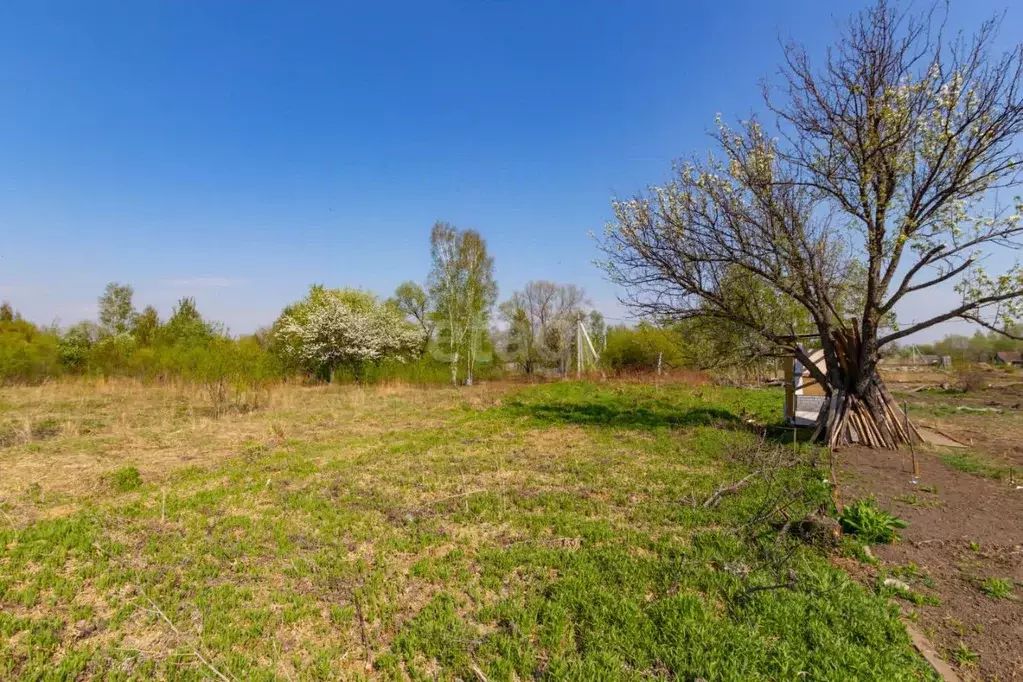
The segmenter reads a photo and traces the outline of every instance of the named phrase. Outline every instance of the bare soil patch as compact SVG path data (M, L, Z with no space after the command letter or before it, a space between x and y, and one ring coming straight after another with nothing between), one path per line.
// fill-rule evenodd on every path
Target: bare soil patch
M872 548L881 565L867 569L862 577L873 585L882 571L897 571L916 593L940 598L940 605L914 605L903 601L904 610L964 679L1023 680L1023 491L1005 482L969 474L946 466L932 453L920 455L921 479L913 484L908 453L871 451L860 447L840 451L842 501L873 495L880 506L910 522L900 543ZM1009 598L995 598L982 591L986 581L992 578L1011 581L1013 593Z
M967 447L971 455L1002 471L1003 475L1012 475L1014 469L1018 479L1023 466L1023 384L993 385L982 390L967 392L955 390L930 390L910 392L903 387L894 391L897 401L908 401L913 420L919 426L934 429Z

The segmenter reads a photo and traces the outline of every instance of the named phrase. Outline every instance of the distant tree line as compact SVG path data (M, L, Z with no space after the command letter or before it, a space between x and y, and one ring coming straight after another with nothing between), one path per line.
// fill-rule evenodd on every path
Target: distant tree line
M661 321L609 327L579 285L542 280L530 281L499 303L493 259L481 234L438 221L430 232L431 266L422 283L403 281L387 300L360 289L312 285L305 297L286 306L272 324L249 335L231 336L223 324L203 318L193 298L181 298L165 320L151 304L137 310L131 285L111 282L99 297L97 321L82 321L67 327L37 325L23 319L7 301L0 306L0 383L31 383L62 375L120 376L148 380L183 380L201 383L215 396L289 377L303 377L310 380L372 382L391 379L415 383L471 384L477 379L516 374L532 377L568 376L575 370L581 326L601 357L598 369L612 374L677 369L762 366L771 348L739 325L701 320ZM761 300L795 325L806 327L810 322L763 289ZM750 283L735 281L747 291Z
M954 363L995 363L997 353L1005 351L1023 352L1023 341L1009 337L1002 333L991 332L985 333L979 330L972 335L949 334L939 341L931 343L901 346L890 353L896 357L904 357L916 353L951 357ZM1016 325L1010 328L1012 335L1018 337L1023 336L1023 325Z
M42 326L24 320L7 301L0 306L0 383L31 383L62 375L122 376L149 380L186 379L210 385L211 392L223 393L228 385L250 386L285 377L303 377L325 381L374 381L391 378L417 382L472 384L476 378L501 375L511 366L521 366L527 374L550 369L566 374L573 358L574 324L584 318L599 337L603 334L600 314L585 307L585 293L577 286L532 282L498 309L508 328L493 325L498 296L493 259L481 234L438 221L430 232L431 267L422 284L404 281L386 301L365 290L312 285L305 297L286 306L273 324L248 336L232 337L223 324L204 319L192 298L182 298L165 321L151 305L137 310L131 285L111 282L99 298L98 320L79 322L68 327Z
M133 303L134 291L128 284L110 283L100 297L98 322L83 321L66 328L39 326L25 320L6 301L0 308L0 383L33 383L62 375L84 374L104 377L123 376L149 380L183 379L203 386L217 405L226 402L229 392L257 386L280 376L282 367L255 336L229 337L223 325L204 320L192 298L183 298L175 305L169 318L163 321L151 305L138 312Z

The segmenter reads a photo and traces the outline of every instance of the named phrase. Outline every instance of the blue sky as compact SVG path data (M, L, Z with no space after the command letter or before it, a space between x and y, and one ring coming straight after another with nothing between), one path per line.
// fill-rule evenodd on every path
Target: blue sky
M151 302L166 315L179 296L195 295L201 311L242 333L271 322L285 304L303 295L310 283L359 286L387 296L402 279L423 280L428 270L428 229L437 218L481 231L491 247L503 296L532 278L578 283L608 316L625 315L591 261L598 255L587 232L600 230L610 214L610 200L667 178L672 159L706 148L715 113L741 118L759 104L759 79L773 75L780 57L778 37L795 37L821 55L854 3L731 1L546 2L461 0L449 2L129 2L9 0L0 9L0 294L32 320L66 324L95 315L95 300L108 280L132 283L139 307ZM953 2L951 25L972 27L1007 2ZM1010 11L1001 34L1006 41L1023 34L1022 8ZM914 301L910 318L942 303L934 299Z

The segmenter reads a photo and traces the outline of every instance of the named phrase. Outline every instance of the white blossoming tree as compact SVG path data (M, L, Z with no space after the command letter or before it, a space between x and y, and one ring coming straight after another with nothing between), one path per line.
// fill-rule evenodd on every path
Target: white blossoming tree
M861 443L890 449L919 437L897 408L876 371L882 347L949 319L963 319L1006 334L1023 314L1023 271L1017 261L1023 233L1018 196L1005 207L1006 191L1019 186L1023 169L1019 144L1023 126L1023 45L999 55L994 50L998 21L988 21L974 36L944 35L940 16L910 14L882 0L853 19L818 69L799 45L787 46L779 95L767 89L767 106L778 122L772 132L753 119L734 129L719 123L715 152L679 165L672 181L632 200L614 202L615 217L601 241L609 277L627 288L626 302L643 314L663 319L703 318L756 333L778 352L797 356L828 395L817 432L832 444ZM915 295L946 306L940 312L918 316L900 328L892 322L892 311ZM793 306L806 312L813 341L791 323ZM823 348L827 368L818 370L801 344ZM1000 251L1004 270L995 276L981 268L996 262Z
M332 381L337 368L348 367L359 380L367 364L390 360L401 362L414 360L419 354L423 341L423 329L407 321L399 308L387 303L381 304L372 294L350 289L333 290L314 285L306 299L288 307L275 324L275 341L280 352L306 371L322 375Z

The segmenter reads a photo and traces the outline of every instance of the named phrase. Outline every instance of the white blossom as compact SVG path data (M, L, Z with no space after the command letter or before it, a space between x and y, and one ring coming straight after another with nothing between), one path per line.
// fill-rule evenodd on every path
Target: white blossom
M328 296L303 316L285 315L280 321L277 333L284 343L303 363L312 367L326 367L331 371L340 366L352 366L357 368L368 362L377 362L387 359L402 362L415 358L422 344L424 331L406 321L400 312L387 305L355 305L352 301L340 296Z

